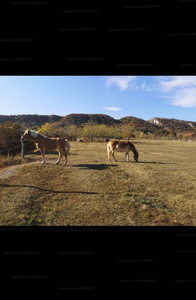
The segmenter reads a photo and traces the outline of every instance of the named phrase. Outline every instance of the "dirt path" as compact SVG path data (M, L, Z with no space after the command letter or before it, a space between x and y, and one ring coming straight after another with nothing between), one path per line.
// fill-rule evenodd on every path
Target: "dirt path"
M24 166L22 165L13 165L15 166L10 166L2 168L1 167L0 174L0 180L3 179L5 179L15 175L16 173L17 175L18 170ZM30 162L32 163L28 163L31 164L35 164L35 162Z

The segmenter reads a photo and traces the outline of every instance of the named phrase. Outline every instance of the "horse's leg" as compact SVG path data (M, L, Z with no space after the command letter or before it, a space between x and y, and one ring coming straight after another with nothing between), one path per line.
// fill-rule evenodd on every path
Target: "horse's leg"
M130 162L129 156L129 152L127 152L127 161Z
M67 163L67 154L65 150L64 152L65 160L64 165L68 164Z
M112 150L111 153L115 161L117 162L117 161L114 155L114 150Z
M115 157L114 156L114 149L113 148L109 146L109 145L108 143L107 148L108 160L111 161L110 155L112 154L113 157L115 161L117 161Z
M111 161L110 154L111 154L111 150L108 150L108 160Z
M111 150L110 148L108 144L107 146L107 150L108 160L111 161L110 157L111 151Z
M62 152L63 151L59 150L59 157L55 164L58 164L59 163L62 156Z
M42 164L44 164L46 162L45 159L45 153L44 149L40 149L41 154L43 158Z
M67 161L67 158L68 150L63 149L62 152L62 153L65 157L65 161L63 165L66 165Z

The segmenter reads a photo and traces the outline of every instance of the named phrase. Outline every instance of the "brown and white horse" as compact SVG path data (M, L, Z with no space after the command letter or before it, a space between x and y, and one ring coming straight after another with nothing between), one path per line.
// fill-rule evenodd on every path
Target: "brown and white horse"
M63 154L65 157L65 159L64 166L67 162L67 158L68 152L70 149L70 145L67 139L57 138L49 138L35 131L31 130L26 130L22 137L21 136L21 141L32 140L35 144L36 146L41 152L43 159L42 163L44 164L46 162L45 159L45 150L48 151L59 151L59 157L55 164L57 164L59 163L62 156Z
M125 152L124 162L129 161L129 151L132 151L134 155L134 159L137 163L139 155L136 148L131 142L127 141L118 141L112 140L114 141L109 141L107 144L107 148L108 160L110 160L111 162L110 155L111 153L115 161L117 161L114 155L114 151L123 152Z

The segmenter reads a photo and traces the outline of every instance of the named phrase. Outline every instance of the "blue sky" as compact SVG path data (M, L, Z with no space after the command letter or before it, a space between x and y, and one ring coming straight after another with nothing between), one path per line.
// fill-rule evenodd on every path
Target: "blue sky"
M153 117L173 118L183 120L196 121L196 76L0 76L0 115L35 114L49 115L52 114L63 116L73 113L93 113L106 114L118 119L127 116L133 116L147 120Z

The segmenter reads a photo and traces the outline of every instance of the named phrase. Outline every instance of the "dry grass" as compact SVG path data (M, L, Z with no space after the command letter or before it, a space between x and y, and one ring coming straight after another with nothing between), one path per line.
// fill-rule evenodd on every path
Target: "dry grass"
M8 166L16 165L21 163L21 155L19 154L13 157L9 157L9 156L6 157L0 154L0 168Z
M132 153L130 153L131 162L124 164L124 153L116 153L117 162L111 162L107 161L106 144L98 143L82 143L72 142L67 166L63 166L61 161L60 165L54 165L58 154L46 154L47 164L41 165L41 155L28 155L22 164L9 167L0 168L0 202L1 208L0 225L100 225L147 226L160 225L196 225L196 202L195 197L196 177L195 150L196 144L192 142L170 141L159 141L137 140L135 144L139 152L139 163L135 163L132 159Z

